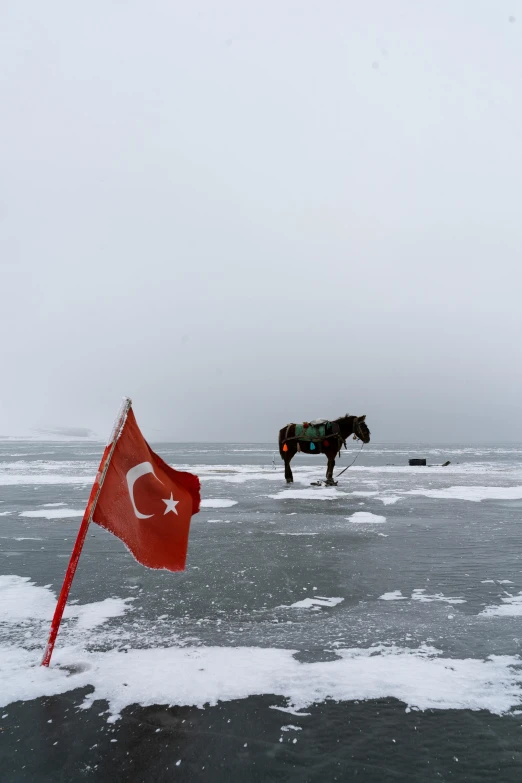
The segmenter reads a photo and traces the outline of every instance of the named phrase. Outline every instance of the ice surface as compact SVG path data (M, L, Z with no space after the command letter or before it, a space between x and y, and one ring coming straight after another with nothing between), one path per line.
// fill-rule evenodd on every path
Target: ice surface
M81 509L55 508L53 509L41 509L23 512L19 514L20 517L53 519L77 517L82 517L85 511Z
M521 704L522 669L515 642L517 621L522 613L522 594L498 596L484 583L490 575L511 576L519 590L516 540L522 472L519 449L479 449L425 450L432 461L461 460L463 464L419 469L401 465L358 464L341 477L339 487L310 487L310 481L325 476L325 459L294 460L295 485L286 487L281 464L271 469L272 448L258 457L268 464L238 465L215 449L208 465L204 447L194 446L192 461L182 465L173 446L168 462L201 475L205 498L202 508L233 509L225 514L243 525L205 525L214 512L197 516L191 533L190 564L185 575L160 574L121 569L128 556L118 541L89 537L91 576L74 584L81 599L110 596L103 601L69 605L50 671L38 667L56 597L49 587L39 587L26 577L8 576L0 579L0 620L2 631L0 696L9 701L92 687L85 704L106 697L115 716L128 704L205 704L263 693L287 698L289 706L272 707L302 717L307 706L328 699L396 698L421 709L482 709L501 714ZM9 500L17 516L0 521L10 541L48 535L45 554L39 546L16 546L21 574L38 574L40 581L62 579L65 547L57 531L65 528L42 520L17 518L30 496L34 508L71 514L94 477L98 461L38 459L0 464L0 484L11 485ZM372 447L361 459L404 462L416 451ZM334 650L340 659L313 663L298 661L294 653L310 648ZM438 502L438 499L505 500L501 513L495 505L471 506ZM345 518L358 508L358 499L365 500L366 517L368 528L347 524ZM369 530L386 506L390 542L378 542L379 527ZM448 615L449 605L466 601L469 611ZM322 592L346 599L320 598L310 591L315 583ZM423 639L435 639L445 653L421 645ZM139 600L129 605L127 587ZM45 503L62 497L68 504ZM183 671L183 678L172 677L172 671ZM233 494L237 500L213 496ZM464 570L472 576L463 584ZM58 494L52 485L64 484Z
M274 531L275 535L286 536L314 536L319 535L318 531Z
M288 707L277 708L297 715L309 705L330 698L336 700L357 700L393 697L420 709L483 709L501 715L521 703L522 675L518 656L491 656L487 660L443 658L437 650L425 645L412 649L389 645L336 649L337 660L302 664L294 656L296 650L252 647L176 647L88 652L80 647L58 647L51 668L46 670L39 666L41 650L27 650L16 641L17 633L11 643L0 646L1 707L18 700L28 700L90 686L95 690L84 699L86 709L97 699L106 699L114 716L131 704L205 705L260 694L278 694L289 700ZM55 597L49 587L38 587L26 577L13 575L0 577L0 621L15 624L29 618L50 619L55 606ZM126 611L128 599L113 598L91 604L68 606L68 615L78 618L78 625L86 630ZM315 597L296 604L332 606L341 602L339 598ZM511 604L521 609L522 593ZM184 671L183 678L172 677L172 671Z

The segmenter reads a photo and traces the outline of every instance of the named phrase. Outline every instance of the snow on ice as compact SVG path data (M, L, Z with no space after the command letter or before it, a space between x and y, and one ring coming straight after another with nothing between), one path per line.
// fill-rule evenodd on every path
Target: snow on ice
M37 518L55 519L77 517L82 517L85 511L80 509L56 508L49 508L47 509L41 509L23 512L19 514L20 517Z
M345 518L353 523L366 524L381 524L386 522L386 517L378 515L368 512L356 512L348 518Z
M229 499L205 499L201 501L201 508L228 508L237 505L238 501L233 500Z
M97 700L107 700L113 720L132 703L147 706L158 704L195 706L200 707L261 694L276 694L286 699L295 712L326 699L341 701L394 698L418 709L458 709L487 710L495 714L504 714L520 704L522 675L519 670L520 660L515 656L490 656L487 660L467 659L444 659L436 649L426 646L414 649L383 645L362 649L337 649L338 659L330 662L299 663L290 649L202 647L131 649L125 654L116 650L91 652L69 647L57 649L50 669L41 668L36 653L14 646L0 648L0 669L3 685L0 695L0 707L19 700L29 700L89 686L95 689L85 697L83 705L87 709ZM172 677L172 671L183 671L183 677Z
M408 491L407 494L414 495L421 495L432 498L441 499L465 500L475 502L480 502L483 500L515 500L522 499L522 486L501 487L491 486L453 486L448 488L434 489L417 489Z

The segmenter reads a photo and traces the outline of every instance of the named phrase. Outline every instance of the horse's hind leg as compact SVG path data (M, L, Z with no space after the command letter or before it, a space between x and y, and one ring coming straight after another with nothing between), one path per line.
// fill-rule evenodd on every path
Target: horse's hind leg
M290 462L292 457L286 457L284 458L285 470L285 478L288 484L289 483L293 483L293 474L290 466Z

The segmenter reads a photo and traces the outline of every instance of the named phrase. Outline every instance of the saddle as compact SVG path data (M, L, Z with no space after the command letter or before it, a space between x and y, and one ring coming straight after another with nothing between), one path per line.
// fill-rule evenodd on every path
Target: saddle
M317 442L322 441L329 436L335 436L339 435L339 424L336 422L332 422L322 419L317 419L310 422L305 422L295 425L295 438L299 441Z

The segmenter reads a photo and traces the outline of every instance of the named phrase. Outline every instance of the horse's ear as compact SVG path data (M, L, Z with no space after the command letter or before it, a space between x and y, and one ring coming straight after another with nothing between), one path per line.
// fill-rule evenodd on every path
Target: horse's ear
M364 421L366 417L366 414L363 415L358 417L359 421Z

